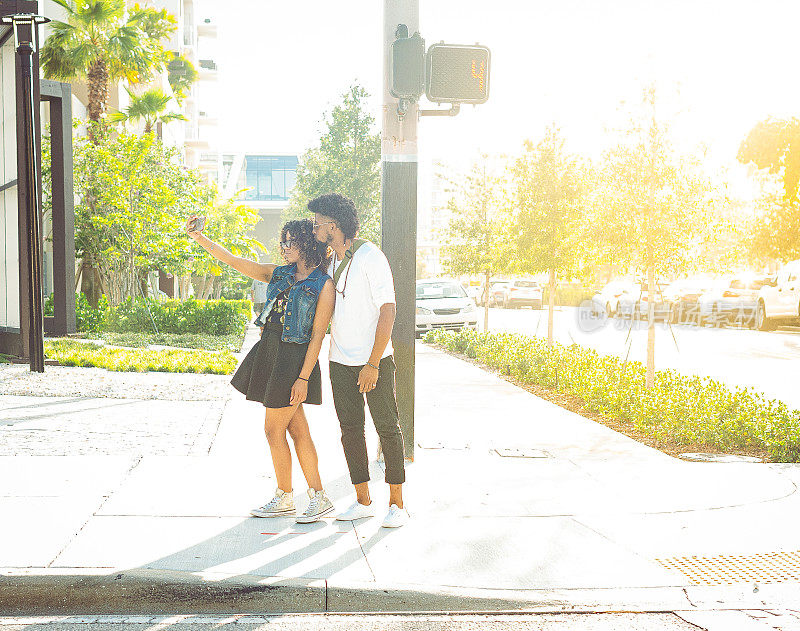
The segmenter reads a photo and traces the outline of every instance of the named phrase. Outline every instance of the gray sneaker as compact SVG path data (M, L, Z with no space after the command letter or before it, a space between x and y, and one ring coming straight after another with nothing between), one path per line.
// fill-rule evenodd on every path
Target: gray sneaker
M304 513L296 518L296 523L312 523L317 521L322 517L334 511L334 506L323 490L315 491L309 488L308 493L310 500L307 508Z
M272 500L261 507L250 510L251 516L264 518L291 515L295 514L295 509L293 496L292 492L286 493L279 489L276 489L276 493Z

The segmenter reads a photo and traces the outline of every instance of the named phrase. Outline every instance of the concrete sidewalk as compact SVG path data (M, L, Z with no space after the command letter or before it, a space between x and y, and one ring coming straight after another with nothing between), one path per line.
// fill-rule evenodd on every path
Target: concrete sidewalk
M423 345L417 345L416 459L408 468L406 498L412 523L394 531L380 528L380 517L352 523L328 521L300 526L291 519L250 519L247 511L272 496L275 484L263 431L263 408L232 393L217 424L206 413L215 403L136 401L110 409L115 418L138 411L142 425L192 427L177 449L169 432L158 438L160 449L107 450L99 455L0 455L0 611L6 614L212 612L463 610L529 609L543 611L678 611L694 617L723 610L755 621L753 611L800 610L800 493L800 466L738 463L700 463L677 460L538 398L474 366ZM328 386L322 407L306 406L326 488L340 510L354 501ZM8 440L4 425L21 429L43 416L34 412L43 399L0 396L0 441ZM90 414L96 400L53 401L47 415ZM385 506L387 494L380 465L373 461L373 498ZM302 511L306 485L295 465L295 491ZM378 453L374 430L370 432L370 454Z

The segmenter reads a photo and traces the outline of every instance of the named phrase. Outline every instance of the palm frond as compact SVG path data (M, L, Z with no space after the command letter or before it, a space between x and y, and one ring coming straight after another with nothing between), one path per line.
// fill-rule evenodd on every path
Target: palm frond
M170 113L159 116L159 121L166 124L170 122L179 121L186 121L190 120L182 114L174 112Z
M125 5L124 0L84 0L73 14L77 21L89 27L93 27L101 31L105 30L115 22L121 20L124 14Z

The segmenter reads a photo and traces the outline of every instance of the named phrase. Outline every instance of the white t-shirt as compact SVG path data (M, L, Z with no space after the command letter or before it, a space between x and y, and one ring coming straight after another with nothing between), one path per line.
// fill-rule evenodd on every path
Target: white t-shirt
M330 361L345 365L356 366L364 365L368 361L373 349L379 314L381 306L388 303L395 304L395 295L392 273L386 256L374 243L366 242L358 249L349 263L343 270L337 284L335 304L331 325ZM334 255L327 274L332 278L341 261ZM381 358L391 355L394 351L390 340Z

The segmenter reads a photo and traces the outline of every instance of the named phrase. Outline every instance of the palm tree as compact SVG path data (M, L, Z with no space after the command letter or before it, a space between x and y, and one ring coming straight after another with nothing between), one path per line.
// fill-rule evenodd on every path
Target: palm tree
M161 42L177 28L175 17L163 10L141 7L137 4L126 15L125 0L53 0L68 11L68 22L51 21L52 33L43 46L41 52L41 66L47 78L65 81L86 78L88 85L88 112L90 121L101 122L106 111L110 83L125 79L132 84L145 81L155 72L163 69L169 57Z
M185 57L177 53L173 53L173 57L169 62L167 66L169 84L172 89L178 104L181 105L183 101L188 95L192 85L198 79L198 72L192 63Z
M144 133L151 133L156 122L168 123L177 120L189 120L180 113L170 113L162 114L172 97L166 94L160 88L151 89L138 96L126 88L130 99L130 105L122 111L112 113L108 118L109 122L117 123L130 121L135 122L143 120L145 124Z

